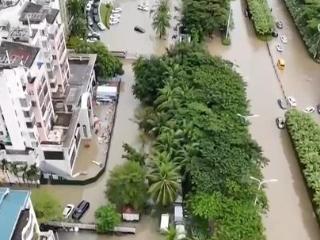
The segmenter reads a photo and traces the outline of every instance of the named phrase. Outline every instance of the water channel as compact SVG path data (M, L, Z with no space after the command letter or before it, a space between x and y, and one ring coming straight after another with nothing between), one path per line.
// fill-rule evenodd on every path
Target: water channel
M248 19L244 17L242 2L238 0L232 2L234 24L235 28L231 31L232 45L228 47L222 46L218 38L208 42L207 47L212 54L221 56L234 62L239 66L238 70L248 83L247 91L251 106L251 112L260 115L260 117L252 119L251 132L253 136L263 148L264 154L270 161L269 165L264 171L265 178L276 178L280 180L266 188L270 204L270 211L264 220L269 240L317 240L320 235L299 169L290 143L286 132L277 130L275 123L275 118L285 113L277 106L276 99L283 96L265 43L258 40L254 34L251 24ZM132 95L131 86L134 80L130 62L125 62L125 72L122 85L115 126L106 173L95 183L85 186L42 186L60 197L63 205L69 202L77 202L82 199L86 199L92 203L91 209L83 220L92 223L94 210L106 201L104 194L105 184L110 169L123 162L121 145L124 141L134 145L139 144L137 125L131 120L138 103ZM296 96L298 107L302 108L308 105L314 105L320 101L318 94L320 86L320 67L310 60L286 10L283 5L282 1L270 0L274 15L285 23L284 33L288 36L289 41L281 55L287 62L287 68L280 76L287 94ZM151 26L151 19L148 12L138 12L136 7L139 2L135 0L120 0L116 2L123 10L120 24L103 33L103 40L111 50L125 50L133 54L141 54L146 55L163 53L172 36L172 30L167 40L157 40ZM120 238L100 236L93 233L79 232L81 233L60 233L60 239L99 240ZM125 237L125 239L157 239L149 233L156 230L156 225L149 230L143 226L148 219L143 222L137 235ZM139 34L133 31L135 24L147 29L145 34ZM280 54L273 50L277 40L270 43L272 58L277 59ZM172 17L176 14L173 10ZM173 2L171 7L177 3ZM177 23L173 21L172 26Z

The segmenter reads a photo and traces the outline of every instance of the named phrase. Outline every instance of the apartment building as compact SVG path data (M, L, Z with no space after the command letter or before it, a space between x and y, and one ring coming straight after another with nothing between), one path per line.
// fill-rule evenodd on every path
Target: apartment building
M7 240L30 240L35 239L52 240L56 240L52 231L44 232L40 232L39 226L37 220L30 197L30 191L14 190L7 188L0 188L0 239Z
M91 139L91 129L93 124L92 95L92 86L95 81L94 66L97 55L79 55L73 54L68 57L59 10L46 5L38 4L21 0L18 4L10 8L0 10L0 81L3 86L0 90L0 149L1 157L5 157L9 161L33 163L37 163L44 173L67 177L71 176L81 139ZM15 18L9 18L13 14L17 14ZM9 19L9 22L3 22L2 19Z

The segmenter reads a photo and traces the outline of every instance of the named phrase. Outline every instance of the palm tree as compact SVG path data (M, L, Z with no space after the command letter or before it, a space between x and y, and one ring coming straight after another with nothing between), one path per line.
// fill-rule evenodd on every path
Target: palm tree
M12 163L10 166L10 170L17 179L19 184L20 184L19 172L20 172L19 168L17 167L17 163Z
M37 168L36 164L32 164L27 171L27 176L28 180L31 180L32 182L36 182L37 185L38 183L39 178L40 180L40 171L38 167Z
M163 206L167 206L176 200L178 194L181 188L180 184L180 180L179 167L174 164L174 163L170 161L170 155L164 152L159 154L159 152L154 155L152 164L150 166L150 171L147 176L150 186L148 191L156 203L157 204Z
M5 173L8 179L9 184L11 184L11 181L8 173L9 167L9 163L6 159L2 159L1 164L1 168L3 173Z
M122 146L125 152L126 153L122 155L122 158L124 158L130 161L133 161L138 163L142 166L146 165L145 164L145 161L146 157L147 157L145 153L142 153L138 151L134 148L129 145L130 144L124 143Z
M28 183L27 170L28 172L28 166L29 165L25 164L21 167L20 168L20 172L22 172L22 179L25 184L26 181L26 179Z
M175 226L170 225L166 233L166 240L176 240L177 236L177 232L175 228L173 227Z
M152 25L157 34L158 34L160 39L162 38L162 36L166 35L167 28L170 27L170 19L171 17L169 11L170 10L169 8L168 1L166 0L161 0L161 1L158 7L153 16L153 21Z

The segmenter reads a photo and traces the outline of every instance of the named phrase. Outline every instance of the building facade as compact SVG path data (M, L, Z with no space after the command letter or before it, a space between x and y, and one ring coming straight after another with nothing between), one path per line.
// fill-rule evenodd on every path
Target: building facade
M92 86L95 81L94 67L96 55L86 55L68 54L64 34L64 26L60 16L59 10L48 5L22 1L14 7L0 10L0 20L9 19L9 23L0 25L0 81L3 86L0 90L0 156L12 162L26 162L30 164L36 163L44 173L67 177L71 177L75 160L78 152L81 139L90 139L93 122L92 95ZM15 18L9 18L13 14L17 14Z
M35 213L31 200L29 191L15 190L11 190L8 188L0 188L0 224L1 228L0 235L0 239L23 240L41 239L48 240L56 240L52 231L46 232L40 232L39 225Z

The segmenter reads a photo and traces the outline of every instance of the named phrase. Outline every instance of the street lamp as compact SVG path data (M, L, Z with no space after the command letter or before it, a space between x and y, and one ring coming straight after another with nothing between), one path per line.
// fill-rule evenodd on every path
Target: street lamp
M258 182L259 183L258 187L258 191L260 190L263 185L269 183L278 182L278 179L270 179L262 180L262 181L254 177L250 176L250 180L251 179ZM256 196L254 203L254 205L256 205L258 198L258 196Z
M258 116L260 115L256 114L245 116L239 113L237 113L237 117L238 116L246 120L247 122L248 120L248 119L256 117L260 117Z

